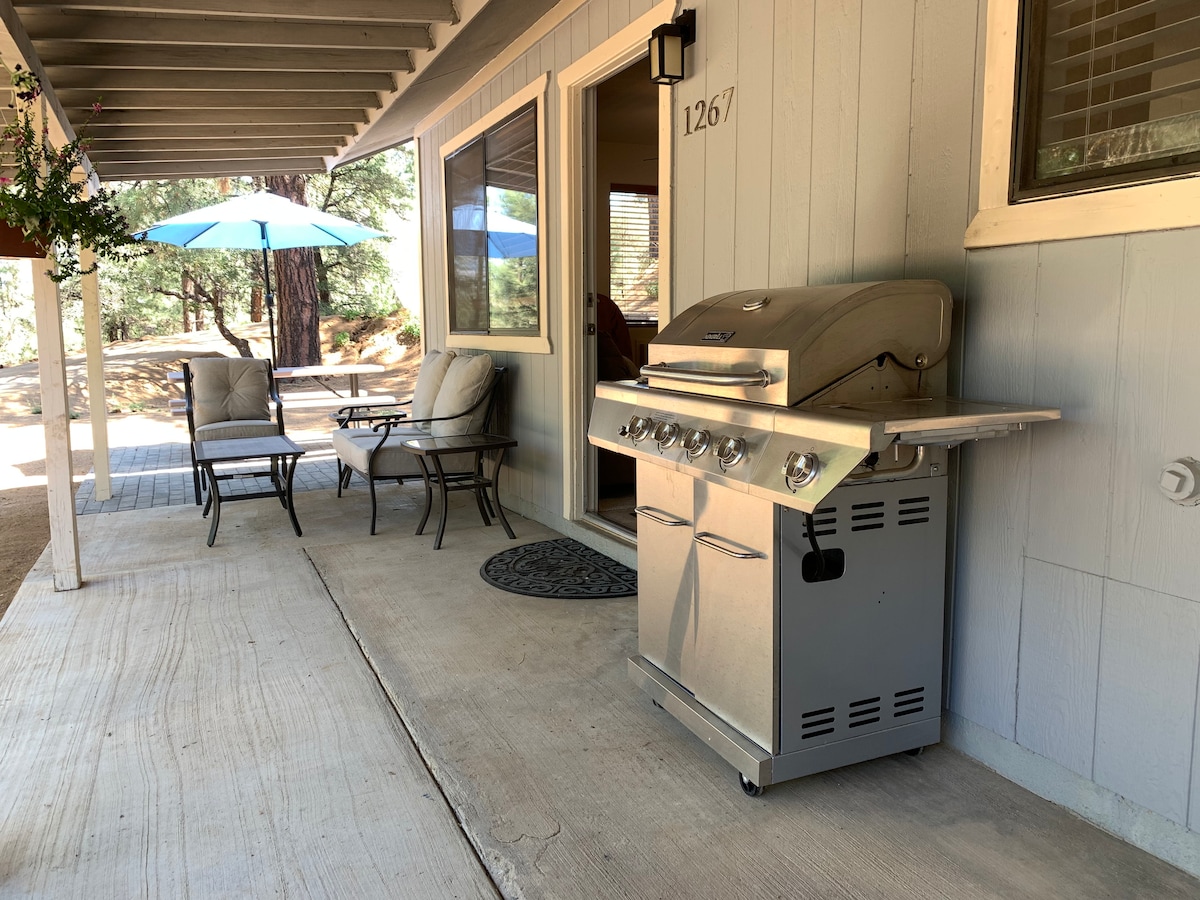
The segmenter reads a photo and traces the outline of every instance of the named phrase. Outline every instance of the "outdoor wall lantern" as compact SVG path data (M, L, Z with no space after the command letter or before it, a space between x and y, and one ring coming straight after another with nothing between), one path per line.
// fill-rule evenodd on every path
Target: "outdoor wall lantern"
M654 84L669 85L679 82L685 77L684 62L684 48L695 42L695 27L696 17L694 9L685 9L670 23L663 24L654 29L649 40L650 79Z

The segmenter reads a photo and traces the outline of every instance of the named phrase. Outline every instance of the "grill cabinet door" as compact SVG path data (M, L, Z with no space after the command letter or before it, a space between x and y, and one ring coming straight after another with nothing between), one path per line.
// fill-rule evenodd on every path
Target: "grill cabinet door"
M694 674L696 629L694 584L695 580L695 553L693 539L693 480L692 476L639 460L637 464L638 518L638 610L639 654L691 691Z
M697 595L696 612L696 675L689 686L698 701L768 751L775 753L776 672L775 507L771 502L704 481L695 482Z

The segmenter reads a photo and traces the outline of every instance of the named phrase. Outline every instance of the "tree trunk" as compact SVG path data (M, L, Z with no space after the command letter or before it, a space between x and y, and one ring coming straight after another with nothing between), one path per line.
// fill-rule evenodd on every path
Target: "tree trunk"
M319 365L321 361L319 338L319 318L318 295L313 248L298 248L289 250L274 251L275 275L275 291L277 300L278 328L277 365L290 366ZM302 205L307 205L305 198L306 178L302 175L268 175L266 181L268 190Z
M318 288L318 296L319 308L329 315L331 303L331 293L329 287L328 267L325 265L320 248L314 248L314 259Z
M256 286L251 289L250 308L250 321L254 323L259 323L263 322L265 317L264 310L264 305L263 288L260 286Z
M210 301L213 312L214 323L221 334L238 351L240 356L244 358L252 358L253 354L249 343L246 339L239 337L229 330L225 322L223 304L223 292L219 289L214 289L211 296Z
M182 329L184 333L193 331L193 324L190 306L194 288L193 281L189 272L184 269L181 279L181 293L184 298L181 303L182 309Z

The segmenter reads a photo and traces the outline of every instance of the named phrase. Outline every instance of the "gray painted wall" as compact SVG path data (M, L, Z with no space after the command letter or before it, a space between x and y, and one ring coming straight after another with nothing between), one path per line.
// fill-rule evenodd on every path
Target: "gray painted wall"
M1161 464L1182 455L1200 456L1200 301L1200 229L964 252L961 242L976 199L984 0L697 0L699 35L689 55L694 71L675 90L675 309L729 289L904 277L937 277L949 284L958 304L957 379L965 396L1062 406L1064 422L963 448L950 686L951 737L997 769L1194 872L1200 872L1200 743L1196 730L1200 645L1200 508L1178 508L1160 496L1155 483ZM433 347L445 335L441 204L436 177L436 148L542 70L557 72L649 7L649 3L594 0L422 139L425 248L425 325ZM515 373L510 425L521 441L511 488L519 507L554 525L561 508L562 449L557 423L564 389L559 356L508 355ZM734 101L719 125L686 135L686 111L734 87ZM552 341L560 344L557 250L551 243ZM557 136L556 87L551 87L547 133ZM558 196L547 196L551 233L560 213ZM559 151L549 142L551 172Z

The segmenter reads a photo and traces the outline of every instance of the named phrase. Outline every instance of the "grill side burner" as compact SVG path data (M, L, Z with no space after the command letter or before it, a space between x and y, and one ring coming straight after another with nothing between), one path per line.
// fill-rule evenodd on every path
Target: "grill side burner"
M752 795L777 782L939 741L949 450L963 441L1003 436L1032 422L1058 419L1060 411L945 397L951 302L946 286L930 281L907 281L731 293L704 301L674 319L651 344L645 383L599 383L588 431L590 442L638 460L639 655L629 660L630 675L646 693L738 769L743 788Z

